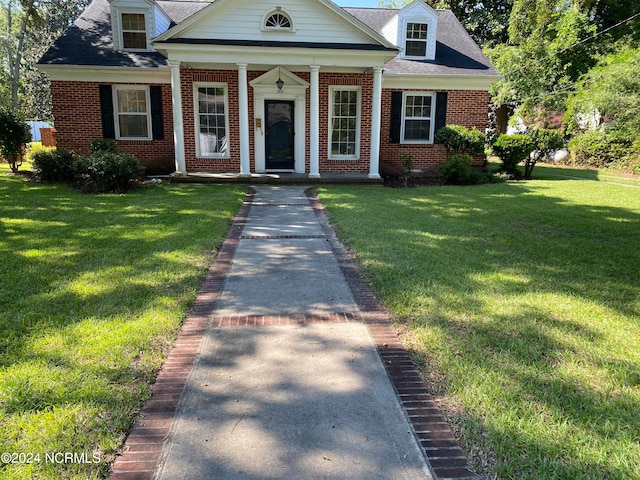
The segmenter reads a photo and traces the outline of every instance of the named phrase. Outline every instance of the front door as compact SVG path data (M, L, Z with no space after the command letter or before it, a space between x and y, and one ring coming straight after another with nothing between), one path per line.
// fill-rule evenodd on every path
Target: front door
M294 101L267 100L265 101L266 123L266 136L265 140L266 158L266 170L294 170Z

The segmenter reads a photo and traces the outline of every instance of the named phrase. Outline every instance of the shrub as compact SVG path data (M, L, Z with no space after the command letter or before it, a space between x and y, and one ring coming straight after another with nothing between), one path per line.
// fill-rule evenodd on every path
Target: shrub
M525 167L524 178L530 179L535 165L539 160L549 156L552 153L564 147L565 142L563 136L559 130L539 128L534 128L529 132L535 146L535 151L525 158Z
M448 156L452 154L468 154L472 156L484 153L484 149L486 138L484 134L475 128L471 129L460 125L455 125L451 124L441 128L435 133L435 142L444 145L447 150Z
M140 164L136 158L127 154L119 154L108 152L96 153L88 157L79 158L75 163L75 170L76 178L79 182L79 187L84 191L96 193L121 193L131 189L133 185L133 181L137 179L140 168Z
M116 141L108 139L92 139L90 143L89 149L91 154L105 152L116 153Z
M569 144L569 148L571 153L573 163L577 165L596 167L600 168L605 167L614 162L618 162L633 152L633 142L623 133L618 131L606 132L599 130L589 130L573 138Z
M32 142L28 144L26 153L25 158L26 161L33 163L34 156L39 153L44 152L49 152L54 151L57 147L49 147L43 146L41 142Z
M48 150L44 150L48 147L42 147L43 149L33 154L32 158L33 168L36 174L42 181L49 182L61 182L72 181L74 178L74 157L73 153L62 149L49 148Z
M443 164L439 168L440 180L446 184L463 184L468 183L472 172L471 166L473 159L470 155L454 154Z
M0 111L0 156L9 163L12 172L17 173L18 169L22 164L24 151L26 145L31 139L31 134L29 126L21 120L15 112L2 108Z
M535 145L533 140L529 135L523 134L516 134L512 135L500 134L497 138L493 145L493 151L500 158L503 163L503 170L508 173L515 173L517 164L526 159L535 149Z

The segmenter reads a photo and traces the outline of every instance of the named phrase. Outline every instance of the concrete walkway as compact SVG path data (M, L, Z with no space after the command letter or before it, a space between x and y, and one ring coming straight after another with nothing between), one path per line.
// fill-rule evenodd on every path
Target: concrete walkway
M215 479L397 479L474 478L460 449L385 316L363 283L329 226L319 202L306 194L304 186L254 186L215 262L179 338L156 383L153 397L145 406L122 454L113 466L112 479L202 480Z

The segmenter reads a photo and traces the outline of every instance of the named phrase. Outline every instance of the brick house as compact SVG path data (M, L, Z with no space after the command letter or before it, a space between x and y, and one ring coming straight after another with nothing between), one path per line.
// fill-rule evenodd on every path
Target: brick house
M85 153L92 138L117 139L119 151L134 154L150 171L182 174L200 172L234 172L243 175L268 172L294 172L316 178L331 172L359 173L378 179L381 161L400 165L404 156L411 155L415 168L428 169L445 161L444 147L433 142L435 129L447 123L486 128L490 86L500 76L450 11L435 10L418 0L401 9L365 8L340 8L329 0L279 0L273 3L242 0L189 1L179 0L95 0L41 59L38 67L50 76L58 147Z

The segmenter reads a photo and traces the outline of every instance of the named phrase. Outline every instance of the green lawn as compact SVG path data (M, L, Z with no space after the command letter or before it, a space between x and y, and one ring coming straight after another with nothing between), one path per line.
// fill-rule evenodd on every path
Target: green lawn
M333 186L318 190L343 241L353 250L375 294L391 311L426 380L451 421L476 469L491 478L516 479L640 479L640 188L556 178L545 180L467 187L432 187L409 189Z
M129 430L157 372L204 277L205 269L225 236L230 220L242 204L243 187L178 185L145 188L126 195L82 195L62 186L29 183L21 176L10 176L6 165L0 166L0 369L0 452L32 454L33 463L7 464L0 461L0 479L82 479L105 478L110 463ZM84 454L90 463L47 463L44 455L58 453Z
M592 180L629 185L640 186L640 177L635 175L631 175L620 172L615 172L599 169L575 168L565 168L557 167L551 164L539 163L534 169L533 177L537 179L571 178Z

